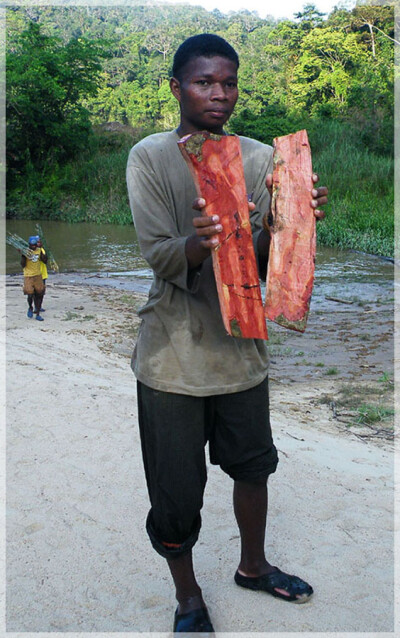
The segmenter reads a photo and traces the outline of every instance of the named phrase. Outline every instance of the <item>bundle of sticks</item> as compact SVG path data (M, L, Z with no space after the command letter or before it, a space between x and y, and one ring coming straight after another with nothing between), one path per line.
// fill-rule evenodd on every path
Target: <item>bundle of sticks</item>
M28 242L15 233L7 232L6 243L7 243L17 249L20 253L24 255L28 258L31 258L34 253L29 247ZM53 255L44 237L43 230L38 222L36 225L36 230L42 242L42 245L48 257L48 262L49 267L52 271L59 272L59 266L55 260Z
M28 242L23 239L17 234L8 232L6 239L6 243L12 246L18 250L22 254L29 258L35 253L29 248Z
M36 228L37 232L41 239L42 243L42 245L48 257L48 264L51 270L56 271L54 272L59 272L59 267L47 243L42 229L39 223L36 223Z

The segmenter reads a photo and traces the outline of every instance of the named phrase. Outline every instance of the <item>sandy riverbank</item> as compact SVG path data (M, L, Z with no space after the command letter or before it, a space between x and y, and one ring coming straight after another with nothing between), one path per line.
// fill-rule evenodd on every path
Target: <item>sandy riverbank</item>
M74 284L52 277L45 300L44 323L28 319L18 277L7 277L7 534L7 628L8 632L170 632L175 602L166 565L153 551L143 529L148 506L139 445L134 378L129 365L137 327L136 310L143 302L143 295L118 289ZM393 632L393 447L390 418L371 427L355 425L356 409L348 397L390 406L392 395L393 346L392 303L384 298L353 307L334 302L311 317L306 335L271 329L271 405L275 440L280 453L280 467L271 480L267 548L269 558L283 569L296 572L314 585L314 600L305 606L291 605L262 594L243 591L232 582L238 555L238 534L231 507L231 483L218 468L210 467L203 516L203 528L195 553L196 568L217 632Z

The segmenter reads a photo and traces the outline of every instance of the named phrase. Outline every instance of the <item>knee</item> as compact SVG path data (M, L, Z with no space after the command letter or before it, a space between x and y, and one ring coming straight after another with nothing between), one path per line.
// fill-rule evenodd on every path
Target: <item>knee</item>
M264 477L257 480L251 481L234 481L234 494L238 497L251 500L259 495L267 494L267 483L268 477Z
M146 523L146 529L152 545L155 550L163 557L169 559L183 555L191 551L198 538L201 526L201 517L199 513L186 531L182 538L182 528L178 535L171 529L164 531L156 526L152 510L149 511Z
M278 455L275 446L272 446L268 452L259 456L250 459L241 464L237 464L227 468L222 468L233 480L241 483L256 484L261 484L266 485L269 476L276 471L278 463Z

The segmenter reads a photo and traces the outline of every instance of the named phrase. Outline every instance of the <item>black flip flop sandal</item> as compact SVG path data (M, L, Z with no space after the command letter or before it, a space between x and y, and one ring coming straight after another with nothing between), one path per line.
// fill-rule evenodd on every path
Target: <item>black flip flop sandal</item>
M264 591L276 597L290 602L301 603L307 602L313 594L313 590L311 586L297 576L287 574L275 567L276 571L257 577L247 577L242 575L237 571L234 578L237 585L256 591ZM278 589L285 590L289 595L276 591Z
M174 633L187 633L198 632L210 638L215 635L213 627L206 608L200 608L184 614L178 614L178 610L176 610L175 614L173 630Z

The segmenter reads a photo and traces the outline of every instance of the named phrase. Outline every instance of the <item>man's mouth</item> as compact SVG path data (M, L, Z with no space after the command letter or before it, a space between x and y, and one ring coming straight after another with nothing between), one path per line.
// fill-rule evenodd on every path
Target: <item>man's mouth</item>
M226 110L214 109L210 109L206 112L213 116L218 117L223 117L227 115L227 111Z

